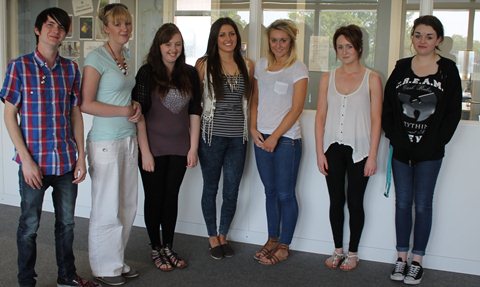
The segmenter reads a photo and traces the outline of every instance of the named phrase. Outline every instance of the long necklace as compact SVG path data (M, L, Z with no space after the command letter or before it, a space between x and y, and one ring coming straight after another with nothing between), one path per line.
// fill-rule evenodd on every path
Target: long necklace
M117 66L122 72L125 75L129 74L128 73L128 65L125 59L125 57L123 57L123 65L119 62L108 41L107 40L107 44L111 52L115 62L116 62Z
M222 68L224 76L229 87L231 92L235 92L238 88L239 77L240 75L237 69L233 75L226 73Z

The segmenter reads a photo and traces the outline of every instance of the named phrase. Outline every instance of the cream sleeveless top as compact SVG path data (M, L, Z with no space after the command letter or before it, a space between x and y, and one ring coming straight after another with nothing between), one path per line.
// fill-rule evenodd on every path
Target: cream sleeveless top
M326 151L331 144L335 142L344 145L350 146L353 150L352 159L355 164L368 156L370 145L371 119L370 114L370 104L369 81L370 70L366 69L362 82L356 90L350 94L344 95L337 91L335 83L335 74L336 70L330 73L327 95L327 99L328 107L325 126L324 139L324 151Z

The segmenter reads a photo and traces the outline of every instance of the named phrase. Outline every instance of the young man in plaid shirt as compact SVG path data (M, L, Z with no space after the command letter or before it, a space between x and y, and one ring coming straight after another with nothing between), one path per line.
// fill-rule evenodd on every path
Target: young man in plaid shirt
M58 271L57 286L99 286L98 284L81 278L76 274L72 244L74 237L74 213L77 194L77 185L85 179L86 171L84 148L83 120L79 107L80 74L77 64L72 61L59 56L58 49L70 27L70 18L66 12L58 8L48 8L40 13L37 17L34 30L37 41L37 46L34 52L20 57L10 62L8 66L4 83L0 93L0 98L5 104L4 117L6 127L16 150L14 159L20 166L18 174L21 200L21 213L17 234L18 258L18 282L20 286L35 286L36 238L40 220L44 195L47 188L53 187L52 197L55 210L55 240ZM20 123L16 118L20 115Z

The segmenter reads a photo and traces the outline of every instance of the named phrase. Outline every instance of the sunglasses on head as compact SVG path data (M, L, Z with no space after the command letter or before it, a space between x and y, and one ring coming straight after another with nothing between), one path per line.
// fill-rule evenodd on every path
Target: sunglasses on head
M107 4L104 8L104 13L106 13L115 7L119 6L125 8L127 11L128 9L129 8L125 5L121 3L113 3L111 4Z

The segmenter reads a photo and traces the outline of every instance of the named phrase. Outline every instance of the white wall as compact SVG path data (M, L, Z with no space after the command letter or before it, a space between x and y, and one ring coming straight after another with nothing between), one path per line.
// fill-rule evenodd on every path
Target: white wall
M480 249L476 247L480 241L480 230L476 212L480 197L478 182L478 166L480 162L480 124L476 122L461 122L452 141L447 147L434 198L434 215L432 233L423 265L428 268L480 275ZM330 254L334 247L328 217L329 201L324 177L317 171L313 128L315 111L307 110L303 115L304 148L297 188L297 193L300 210L298 222L291 249L323 254ZM388 199L383 196L385 180L385 158L387 150L387 142L383 137L379 153L379 172L370 179L365 198L366 222L359 250L362 259L389 263L395 261L394 198L394 189ZM249 145L248 156L244 174L240 189L237 212L231 229L230 238L235 241L258 244L263 244L267 237L263 187L257 173L252 146ZM203 236L207 236L200 205L202 182L200 167L187 171L180 195L177 232ZM2 149L0 178L4 178L0 196L0 203L19 206L17 171L17 164L11 160L13 147L2 123L1 131ZM88 217L90 208L90 178L79 186L76 214L82 217ZM139 205L135 225L144 227L143 214L143 189L139 186ZM44 210L53 211L50 193L45 196ZM91 125L91 118L85 115L85 125L87 131ZM347 231L344 238L348 238Z

